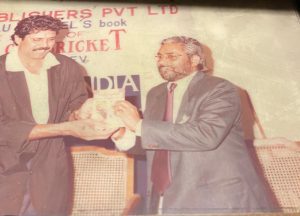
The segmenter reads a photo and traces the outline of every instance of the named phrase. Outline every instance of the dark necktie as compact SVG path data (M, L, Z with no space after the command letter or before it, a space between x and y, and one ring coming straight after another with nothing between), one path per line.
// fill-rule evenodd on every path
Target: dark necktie
M152 164L152 168L151 179L153 184L153 188L154 192L160 195L162 195L171 182L171 175L170 164L169 151L165 150L156 150L154 154L154 156ZM170 88L168 89L164 119L162 120L172 122L173 116L173 93L176 86L176 84L175 83L171 83Z

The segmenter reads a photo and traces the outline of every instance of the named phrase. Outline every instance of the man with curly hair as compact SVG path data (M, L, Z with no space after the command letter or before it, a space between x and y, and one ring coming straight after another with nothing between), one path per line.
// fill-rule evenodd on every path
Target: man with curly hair
M50 52L55 44L58 32L64 27L62 22L49 16L42 16L38 15L26 18L20 21L15 28L12 38L16 46L10 53L0 56L0 84L1 88L0 95L0 215L68 215L68 208L71 182L69 176L68 158L64 143L63 136L72 136L88 140L97 139L106 139L111 135L112 131L105 128L104 124L90 120L77 120L73 117L75 112L87 98L87 94L82 74L82 69L74 60L62 55L54 54Z

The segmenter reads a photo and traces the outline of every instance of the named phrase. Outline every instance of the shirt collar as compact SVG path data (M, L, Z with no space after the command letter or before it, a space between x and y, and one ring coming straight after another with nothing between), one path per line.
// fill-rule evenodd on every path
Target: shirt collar
M23 64L22 64L18 55L18 49L16 48L12 48L10 52L7 54L6 61L6 70L10 72L18 72L27 71L27 70ZM56 65L60 64L60 63L56 58L50 51L46 56L44 60L42 69L44 69L46 70Z
M177 87L183 87L188 85L195 75L196 75L197 71L193 72L187 76L174 82L168 82L167 87L169 90L170 88L170 87L172 83L176 83L177 85Z

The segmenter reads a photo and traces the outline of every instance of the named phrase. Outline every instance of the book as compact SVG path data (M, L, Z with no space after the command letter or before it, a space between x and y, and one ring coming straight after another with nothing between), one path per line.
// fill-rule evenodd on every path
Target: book
M112 127L123 127L124 125L121 119L114 114L114 110L113 107L116 102L121 100L125 100L125 93L124 89L107 89L105 90L98 90L94 91L93 102L93 108L91 117L92 119L101 120L103 121Z
M107 125L108 128L116 128L123 127L124 125L121 119L115 115L113 106L116 102L121 100L125 100L125 90L123 89L107 89L103 90L95 90L93 96L93 98L88 99L82 106L79 112L79 114L80 118L85 119L89 118L92 119L103 122Z

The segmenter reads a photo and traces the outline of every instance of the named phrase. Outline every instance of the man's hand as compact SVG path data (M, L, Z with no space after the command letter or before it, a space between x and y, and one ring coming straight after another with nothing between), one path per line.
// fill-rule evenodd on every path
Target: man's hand
M78 120L64 123L66 124L65 126L69 132L68 136L69 135L86 140L106 139L110 137L117 129L118 128L111 128L107 127L107 124L97 121L90 119L85 119L81 120Z
M118 140L124 136L126 130L125 127L120 127L117 131L112 134L111 138L114 140Z
M131 130L131 131L135 131L138 123L141 119L138 111L136 107L129 102L127 101L119 101L114 105L114 109L116 116L118 116L124 122L125 126Z
M118 128L114 128L110 127L105 123L100 121L89 119L83 119L81 120L76 120L65 122L53 124L47 124L35 125L28 137L28 140L34 140L44 138L62 136L72 136L86 140L106 139L110 137Z
M122 151L126 151L133 147L135 145L136 141L136 136L134 132L132 132L128 129L124 127L122 127L114 133L111 137L112 140L115 144L118 150Z
M79 120L83 119L87 119L91 118L93 110L93 102L92 98L88 98L81 106L80 109L76 110L71 113L69 117L69 121Z

